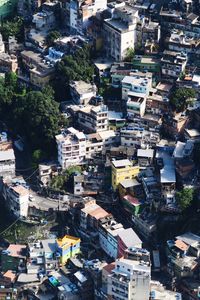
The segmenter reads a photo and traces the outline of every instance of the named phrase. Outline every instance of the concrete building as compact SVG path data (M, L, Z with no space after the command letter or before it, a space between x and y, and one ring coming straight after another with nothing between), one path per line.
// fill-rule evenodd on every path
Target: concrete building
M77 122L80 126L80 127L85 129L87 131L92 133L93 132L99 132L108 130L108 109L106 105L92 106L88 106L90 105L87 106L82 108L81 106L79 109L77 115L78 117Z
M174 158L166 151L162 151L162 150L156 152L156 156L157 162L160 168L160 179L161 189L162 195L165 200L167 205L173 205L175 202L175 193L176 175L175 171Z
M118 187L119 183L126 179L132 179L136 177L138 175L139 171L139 166L133 166L132 162L130 160L126 159L121 159L123 160L113 160L112 163L112 186L113 190L116 190Z
M124 231L119 232L118 237L118 258L123 257L125 256L127 252L126 251L127 249L136 248L142 248L142 242L137 235L133 230L132 228L127 228L129 229L124 229Z
M144 116L146 107L146 99L142 97L130 96L129 95L128 100L126 106L127 104L127 113L130 119L131 116Z
M14 185L4 184L2 194L8 208L13 216L17 218L25 218L28 216L29 198L29 193L28 189L27 189L21 185L17 185L17 186Z
M70 90L72 99L75 104L82 105L87 105L91 99L92 97L96 97L97 89L95 85L93 84L87 83L83 81L74 81L70 83Z
M99 221L100 219L105 218L110 216L110 213L109 213L102 208L97 204L96 203L96 199L85 204L85 207L81 209L80 220L80 227L86 231L90 229L92 230L96 230L98 229Z
M32 21L34 24L36 29L39 30L49 30L55 28L56 22L55 15L53 11L41 10L43 11L37 12L37 13L33 15L33 21Z
M22 60L24 64L27 71L26 75L22 74L22 72L19 72L19 79L29 83L29 82L33 85L37 87L41 88L48 84L51 79L53 78L54 72L54 65L50 63L48 63L40 53L29 50L25 50L21 52L21 54Z
M113 10L112 18L104 20L104 24L105 48L107 55L117 61L122 61L126 57L128 49L134 49L136 42L136 29L138 18L138 10L129 6L124 2Z
M90 0L86 2L81 0L73 0L69 2L71 3L67 9L68 13L69 21L67 22L70 27L71 32L77 33L82 33L83 29L87 28L88 20L89 18L96 15L96 13L105 9L106 9L107 5L107 0ZM66 5L65 8L66 10Z
M139 76L136 74L129 76L125 76L123 80L122 81L122 99L127 101L129 97L146 98L149 94L152 83L152 77L150 76ZM140 104L142 105L141 110L144 115L145 103Z
M172 51L165 50L163 53L163 56L161 60L161 68L162 76L166 78L170 78L174 79L179 77L182 72L184 72L187 62L187 55L184 55L183 53Z
M144 149L154 147L160 140L160 136L159 132L149 130L145 130L145 129L142 125L140 128L140 124L133 124L133 126L129 126L121 128L120 133L121 146L122 145L127 147L131 147L135 148L140 147Z
M99 234L99 242L101 247L106 254L111 257L115 259L118 257L118 234L123 231L124 231L123 225L121 223L117 223L113 218L112 216L108 217L107 217L100 220L99 225L99 230L98 228Z
M61 264L65 264L69 258L73 257L77 254L80 253L80 238L66 235L62 238L60 238L56 240L57 248L57 252L58 252L60 256L60 260Z
M150 286L150 281L151 275L150 270L150 266L142 264L138 261L127 259L121 259L115 262L115 270L114 268L109 276L108 274L108 299L116 299L129 300L133 299L138 300L149 300Z
M86 136L81 132L80 132L72 127L71 127L67 129L67 130L56 136L57 147L58 151L58 161L62 168L64 169L68 166L72 164L77 164L81 163L85 159L86 153Z
M27 274L32 276L33 275L39 276L43 273L47 273L52 270L54 270L58 267L59 263L59 257L56 256L56 249L57 251L55 239L48 239L46 240L42 240L39 242L34 243L30 243L28 244L28 248L29 256L27 264Z
M182 296L181 293L168 290L158 281L151 281L150 286L150 300L161 300L159 299L165 300L169 300L167 299L174 300L182 300Z
M77 130L71 127L64 131L60 134L56 136L57 147L58 151L58 161L60 165L61 165L63 169L73 164L78 164L83 163L85 159L89 159L93 158L98 153L104 154L106 150L110 148L112 144L115 144L117 140L117 134L112 130L103 131L96 133L86 135L82 132Z
M1 138L0 143L0 172L1 176L6 175L15 175L15 157L12 145L12 143L7 141L7 134L5 142L4 139ZM2 138L5 133L2 133L1 136Z

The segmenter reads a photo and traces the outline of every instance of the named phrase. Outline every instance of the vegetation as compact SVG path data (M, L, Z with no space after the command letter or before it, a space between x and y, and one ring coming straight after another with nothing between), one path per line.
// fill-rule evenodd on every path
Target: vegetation
M68 191L70 186L71 186L70 182L69 182L71 178L71 175L77 172L80 173L81 171L81 167L79 166L70 166L70 167L63 171L63 173L57 176L53 177L53 178L50 185L51 185L52 188L59 191Z
M185 188L180 191L176 193L176 198L182 210L184 210L191 206L193 199L194 194L194 190L190 188Z
M13 73L8 73L5 78L5 82L2 78L0 81L0 118L3 123L5 123L14 135L19 133L26 138L32 150L43 150L48 156L47 149L51 154L54 147L54 138L62 124L61 116L59 110L59 104L54 99L53 88L47 87L41 91L27 91L24 87L20 87L17 83L17 76Z
M133 59L135 55L135 52L133 48L128 48L126 54L124 61L127 62L132 62Z
M93 79L94 71L94 67L91 61L90 48L89 46L84 46L80 49L76 50L76 52L71 55L65 56L62 60L62 61L57 64L56 72L57 76L52 85L54 89L56 94L56 98L60 100L66 100L66 98L69 94L69 82L72 80L83 80L87 82L91 82Z
M53 45L55 41L56 40L61 37L61 34L57 31L52 31L47 35L46 39L46 43L48 47L53 46Z
M19 42L22 42L24 39L24 22L22 18L20 17L15 17L12 21L8 21L2 22L1 26L0 27L0 31L3 37L3 40L8 41L9 37L14 36L16 37Z
M170 100L173 109L174 109L178 112L184 111L187 107L188 103L194 99L196 95L195 90L191 88L178 88L173 92L171 97Z

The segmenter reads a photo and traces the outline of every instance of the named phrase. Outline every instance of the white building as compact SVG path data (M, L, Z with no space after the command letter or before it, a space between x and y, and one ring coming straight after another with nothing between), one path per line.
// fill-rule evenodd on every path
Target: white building
M112 58L117 61L122 61L126 57L128 49L134 49L136 42L136 29L138 18L138 10L127 5L126 6L125 2L121 5L115 7L112 14L112 18L104 20L105 44L105 48L108 56Z
M184 54L179 52L165 50L163 53L163 56L161 60L161 69L162 75L168 78L172 77L173 78L178 78L183 71L184 73L187 62L187 55Z
M2 139L2 133L0 137L0 172L1 176L4 175L12 175L12 177L15 173L15 157L13 149L12 144L11 142L7 142L7 137L6 135L6 140Z
M129 117L133 115L142 116L140 117L144 116L146 108L146 96L145 98L136 96L130 96L128 97L127 106L127 113L129 116Z
M108 295L111 299L130 300L149 300L150 290L150 283L151 273L150 268L147 264L143 264L139 261L132 260L128 259L121 259L115 262L115 267L112 271L110 275L108 275Z
M82 30L87 24L88 19L92 16L96 15L97 12L103 10L107 8L107 0L90 0L86 2L81 0L71 0L70 3L69 15L70 23L70 28L73 32L77 32L82 33Z
M112 217L110 218L106 218L102 220L100 220L99 231L99 242L101 247L105 252L106 254L115 259L118 257L118 236L119 232L124 231L123 225L121 223L117 223Z
M11 213L11 214L17 218L25 218L28 216L29 198L29 190L23 186L22 185L8 184L5 182L3 185L3 187L2 194L7 206Z
M107 131L108 129L108 109L106 105L93 106L89 106L89 105L85 107L80 107L77 114L78 114L78 118L77 121L80 126L90 132L96 132Z
M47 30L51 29L55 27L55 21L56 23L54 12L50 11L42 11L33 15L33 23L34 23L37 30Z
M168 290L158 281L151 281L151 285L150 290L151 288L150 294L150 298L151 300L155 300L159 299L166 300L170 299L171 300L182 300L182 296L181 293L176 292Z
M152 85L152 77L150 76L146 76L144 79L144 76L138 76L136 73L135 75L129 76L125 76L123 80L122 81L122 99L126 100L127 101L129 97L135 97L144 98L149 95L150 89Z
M67 129L67 130L56 136L57 147L58 151L58 161L60 165L61 165L63 169L67 168L69 165L81 163L84 159L86 155L86 137L84 133L80 132L72 127L71 127Z
M87 105L91 99L92 97L96 97L97 89L96 85L94 84L89 83L79 80L81 81L72 81L70 84L70 90L73 102L76 104L81 105Z
M100 153L104 153L106 149L110 148L114 144L115 144L118 139L117 134L113 130L109 130L91 134L85 135L84 133L77 130L71 127L64 131L60 134L56 136L57 147L58 151L58 161L62 168L64 169L71 165L76 164L80 164L86 159L91 159L95 154Z
M160 135L159 133L154 131L146 130L141 126L141 127L136 124L138 126L130 126L121 128L120 133L120 138L122 147L123 146L129 147L133 147L135 148L139 146L140 147L144 149L154 147L160 140Z

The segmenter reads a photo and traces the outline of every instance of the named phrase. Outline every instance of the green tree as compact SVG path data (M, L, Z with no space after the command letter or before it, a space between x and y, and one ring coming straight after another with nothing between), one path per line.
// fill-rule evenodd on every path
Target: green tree
M77 80L75 81L82 80L87 82L91 82L93 80L94 70L94 66L90 59L90 47L88 46L83 46L82 48L77 50L73 55L69 55L64 57L61 62L59 62L56 66L56 77L52 84L56 94L56 99L63 100L65 100L69 95L69 82L72 80Z
M7 41L8 41L9 37L14 36L16 37L19 42L22 42L24 39L24 23L23 18L19 17L15 17L12 21L8 21L2 22L1 26L0 27L0 31L2 35L4 40Z
M172 94L171 99L170 97L170 102L173 108L178 112L184 111L187 107L188 103L194 99L196 95L195 90L191 88L177 88Z
M52 31L47 35L46 39L46 43L48 47L53 46L55 41L56 40L61 37L61 34L57 31Z
M126 55L124 61L128 62L132 62L133 59L135 55L135 52L133 48L128 48L126 52Z
M57 135L59 128L59 120L60 116L59 107L58 103L54 101L53 97L47 94L47 95L39 91L30 91L25 97L25 101L23 101L23 106L24 110L22 114L22 118L25 125L26 123L25 129L24 127L25 134L29 139L30 143L35 147L41 147L44 149L51 145L51 144L54 139L56 133Z
M184 210L189 207L192 203L193 200L194 190L190 188L185 188L180 191L176 193L176 199L178 203L182 209L183 210Z

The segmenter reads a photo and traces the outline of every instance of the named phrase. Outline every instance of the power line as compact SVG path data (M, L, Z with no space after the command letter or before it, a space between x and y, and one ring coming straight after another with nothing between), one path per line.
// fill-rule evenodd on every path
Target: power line
M3 234L16 223L18 222L20 218L19 218L16 220L10 225L0 233L1 236Z
M30 168L22 169L14 169L18 172L23 171L27 171L35 168L36 167L28 167Z
M31 175L24 179L26 180L30 179L39 169L37 168Z

